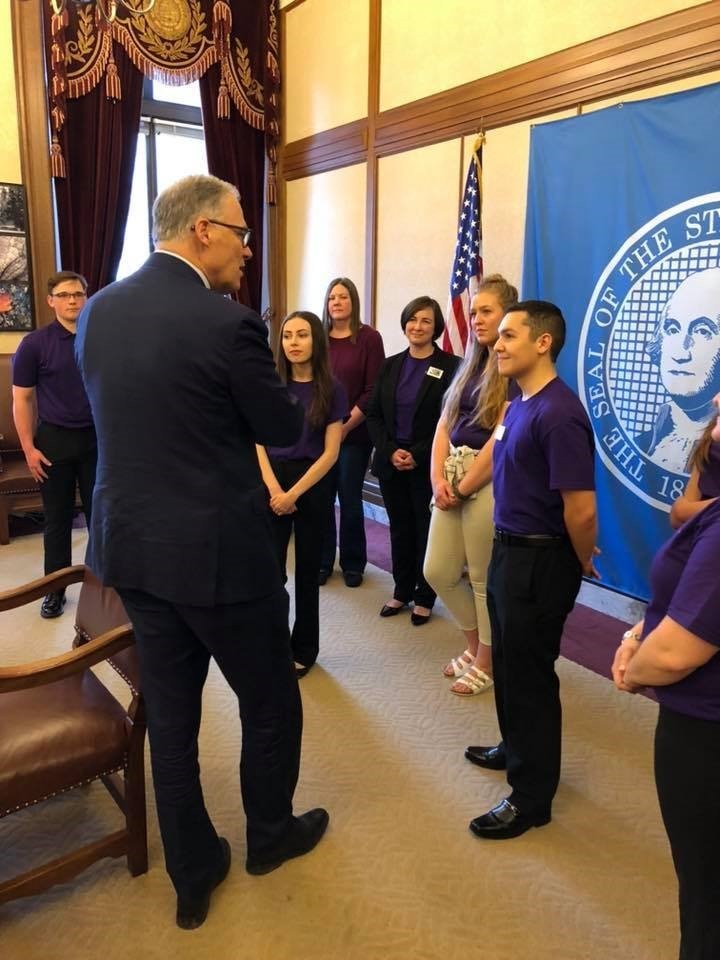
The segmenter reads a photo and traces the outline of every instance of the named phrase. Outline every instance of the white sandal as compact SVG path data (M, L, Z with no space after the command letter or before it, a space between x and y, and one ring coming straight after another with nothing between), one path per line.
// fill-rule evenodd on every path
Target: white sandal
M488 691L493 685L494 681L489 675L476 666L472 665L450 688L450 692L461 697L469 697ZM463 691L454 688L461 684L467 688Z
M447 678L459 678L463 676L473 662L475 657L467 648L458 658L452 658L450 662L443 668L443 675Z

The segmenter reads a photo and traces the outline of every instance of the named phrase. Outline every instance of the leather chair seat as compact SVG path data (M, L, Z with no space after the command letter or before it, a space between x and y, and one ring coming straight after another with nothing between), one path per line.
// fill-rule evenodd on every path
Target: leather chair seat
M30 473L23 455L18 456L5 454L0 471L0 494L15 494L20 493L35 494L39 492L39 486Z
M90 670L37 688L4 694L0 699L0 817L96 778L99 772L109 773L122 769L126 763L127 735L125 730L126 712Z

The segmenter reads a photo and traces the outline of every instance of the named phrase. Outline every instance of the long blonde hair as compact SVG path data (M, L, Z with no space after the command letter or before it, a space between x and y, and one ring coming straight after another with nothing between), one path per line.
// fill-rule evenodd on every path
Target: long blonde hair
M708 423L701 436L695 445L688 459L687 466L688 473L696 468L699 472L709 464L710 448L713 442L712 433L716 423L716 416L713 416L712 420Z
M445 396L442 415L449 433L459 417L461 395L469 382L478 381L473 393L475 398L475 409L472 423L491 430L498 420L507 396L507 379L499 374L495 351L479 344L471 330L469 342L464 359ZM491 274L479 285L478 292L488 291L494 294L505 312L518 298L518 290L499 274Z

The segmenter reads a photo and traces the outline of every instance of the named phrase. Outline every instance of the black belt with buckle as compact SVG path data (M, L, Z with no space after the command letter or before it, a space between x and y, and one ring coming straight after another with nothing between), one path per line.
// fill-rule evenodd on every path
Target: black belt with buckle
M541 534L517 535L502 530L496 529L494 535L494 540L505 545L523 547L558 547L568 542L567 536L552 536Z

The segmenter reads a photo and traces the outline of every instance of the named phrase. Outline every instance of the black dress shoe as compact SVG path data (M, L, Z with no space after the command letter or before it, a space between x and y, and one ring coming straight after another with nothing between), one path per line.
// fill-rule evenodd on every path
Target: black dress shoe
M332 569L320 568L318 575L318 585L325 585L332 573Z
M464 757L476 765L493 770L505 770L507 765L506 756L503 748L499 746L468 746L465 751Z
M206 892L200 896L194 897L178 895L177 904L176 920L177 926L183 929L195 929L203 924L209 911L211 892L226 878L231 862L231 849L227 840L222 837L218 837L221 850L221 861L217 868L215 877Z
M431 618L431 614L423 615L425 614L419 614L413 611L410 618L411 622L414 626L419 626L427 624Z
M315 847L325 833L329 820L329 813L322 808L315 808L298 817L294 817L285 839L259 856L248 855L246 866L247 872L252 875L262 875L270 872L281 866L285 861L304 855Z
M389 604L384 604L379 613L380 617L386 618L395 616L407 608L407 603L404 603L400 606L393 606Z
M521 813L508 799L504 799L487 813L471 821L469 828L475 836L487 839L507 839L519 836L532 828L547 824L551 818L550 814L537 814L533 815Z
M41 605L40 614L42 618L49 619L58 617L62 614L66 600L64 591L50 593L46 595Z
M295 662L295 671L297 679L304 677L310 670L314 665L314 664L305 665Z
M355 571L345 571L343 574L345 584L349 587L359 587L363 581L363 574Z

